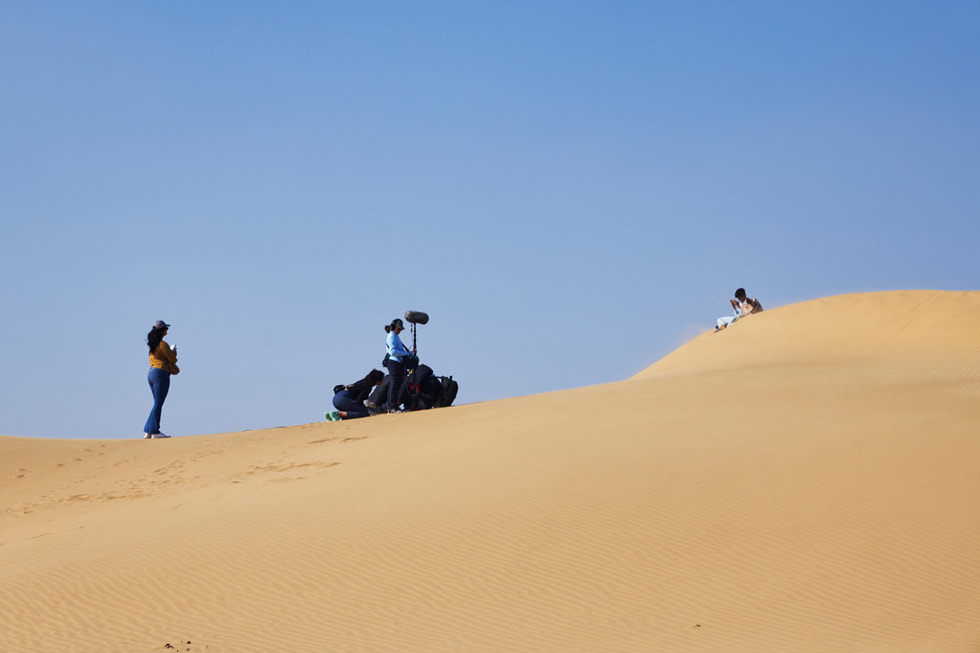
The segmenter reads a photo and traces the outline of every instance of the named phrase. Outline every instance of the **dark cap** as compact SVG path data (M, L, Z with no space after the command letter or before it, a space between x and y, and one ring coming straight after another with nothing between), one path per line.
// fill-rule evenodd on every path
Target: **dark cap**
M392 322L390 326L392 329L396 328L404 330L404 324L402 320L403 319L397 318L392 321Z
M162 329L168 329L171 325L168 324L161 320L156 320L153 325L153 329L157 330Z

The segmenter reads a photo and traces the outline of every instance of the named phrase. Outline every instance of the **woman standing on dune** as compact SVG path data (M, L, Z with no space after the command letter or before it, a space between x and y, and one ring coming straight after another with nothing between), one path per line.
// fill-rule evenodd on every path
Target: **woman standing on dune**
M163 339L168 333L169 325L158 319L147 336L147 341L149 352L150 369L148 375L148 381L154 399L154 403L144 428L144 439L170 437L160 431L160 423L163 405L169 390L171 376L179 373L176 346L172 348Z
M402 342L399 335L404 329L404 324L402 320L397 318L384 327L387 334L386 342L387 352L386 365L390 375L390 381L388 389L388 399L387 406L388 412L397 412L400 401L401 392L405 381L406 373L405 363L413 354Z

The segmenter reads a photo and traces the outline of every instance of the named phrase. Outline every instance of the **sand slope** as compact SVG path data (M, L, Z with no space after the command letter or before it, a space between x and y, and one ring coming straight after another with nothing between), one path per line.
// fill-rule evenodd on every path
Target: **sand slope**
M980 293L912 291L841 296L771 310L738 323L725 332L700 336L632 379L608 385L405 415L160 441L85 441L0 438L0 651L35 651L650 651L980 651Z

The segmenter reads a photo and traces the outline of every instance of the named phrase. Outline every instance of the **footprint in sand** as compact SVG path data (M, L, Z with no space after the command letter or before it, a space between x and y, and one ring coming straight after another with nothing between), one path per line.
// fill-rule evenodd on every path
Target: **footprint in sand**
M192 645L192 641L180 641L176 644L166 643L160 648L154 649L156 651L180 651L193 653L199 651L205 651L209 648L207 645L201 646L200 644L196 645Z

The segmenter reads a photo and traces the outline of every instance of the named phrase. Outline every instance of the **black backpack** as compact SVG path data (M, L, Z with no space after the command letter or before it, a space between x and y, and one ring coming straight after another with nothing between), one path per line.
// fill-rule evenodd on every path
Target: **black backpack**
M427 364L419 364L406 375L406 383L403 390L405 398L404 403L411 410L421 410L452 405L458 393L458 383L451 377L435 376L432 369Z
M434 402L433 407L444 407L452 405L458 393L458 383L454 380L452 376L447 377L442 376L438 378L441 383L441 390L439 398Z

